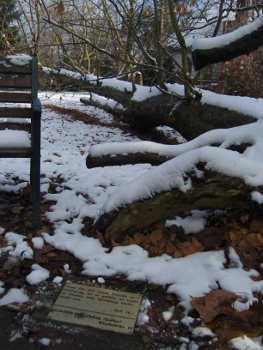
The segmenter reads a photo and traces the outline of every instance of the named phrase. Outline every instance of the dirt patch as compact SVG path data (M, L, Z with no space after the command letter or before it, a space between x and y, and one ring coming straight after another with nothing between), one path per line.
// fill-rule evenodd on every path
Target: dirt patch
M78 111L74 109L65 108L47 104L42 105L46 108L53 110L58 113L64 115L70 116L73 120L77 120L81 121L86 124L108 127L116 128L122 130L123 132L132 136L135 136L145 141L150 141L167 144L177 144L176 140L165 136L162 132L159 131L155 128L146 128L131 126L127 124L122 123L117 117L113 117L115 122L111 123L106 123L102 122L95 117L90 116L86 113Z

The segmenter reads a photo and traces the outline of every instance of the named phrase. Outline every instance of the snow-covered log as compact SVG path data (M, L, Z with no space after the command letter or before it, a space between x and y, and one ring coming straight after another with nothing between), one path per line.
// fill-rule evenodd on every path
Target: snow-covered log
M206 92L202 92L203 96L201 100L195 99L188 103L183 100L184 97L183 86L178 84L167 84L169 94L162 94L156 87L142 86L136 86L137 90L133 93L131 83L114 79L101 79L97 85L96 76L90 75L83 77L79 74L63 70L49 70L45 69L43 72L56 79L62 76L64 83L68 82L77 87L92 92L92 99L88 98L80 100L85 104L89 104L98 106L116 115L123 122L142 128L156 127L161 125L165 125L173 128L182 134L182 136L189 140L194 138L207 131L217 128L229 128L250 123L257 120L250 115L251 111L249 109L247 115L242 113L245 109L241 109L242 112L229 108L228 97L222 95L216 105L210 103L209 96L204 99Z
M206 38L198 39L194 42L192 54L192 57L195 70L199 70L208 65L228 61L245 54L249 54L259 48L263 43L263 14L252 23L242 27L234 31L215 38Z
M248 147L254 146L257 142L258 133L263 131L263 125L261 121L258 122L236 128L227 129L213 130L203 134L191 141L180 144L168 145L147 141L136 142L108 143L94 145L89 148L89 154L86 160L86 164L88 168L100 167L116 165L136 164L143 163L149 163L153 165L159 165L179 155L198 148L211 145L239 152L242 155Z
M199 149L187 152L157 167L152 169L129 184L122 187L109 197L102 210L100 217L93 227L92 232L100 231L108 242L112 239L117 241L128 235L141 231L153 230L156 223L175 215L196 209L200 210L234 208L249 210L253 200L258 200L257 206L263 204L263 165L243 157L235 152L213 147L204 147Z
M253 208L250 206L251 200L250 195L252 188L246 185L239 179L212 173L207 171L202 180L192 176L192 188L185 193L177 189L173 189L154 196L148 199L136 201L121 208L102 214L100 218L92 229L92 233L98 231L102 233L106 241L114 240L119 241L129 235L135 234L137 232L150 232L155 229L155 225L159 222L166 220L179 214L193 210L207 210L224 209L229 207L248 211Z
M169 159L169 157L165 157L159 156L154 153L145 153L140 152L136 153L129 153L116 155L112 156L113 155L99 156L93 156L89 154L86 159L86 164L87 168L91 168L109 166L120 166L130 164L143 164L148 163L152 165L159 165L163 163Z
M262 153L262 142L263 122L260 118L258 122L229 129L213 130L202 135L191 141L178 145L163 145L151 142L134 142L105 144L95 145L90 148L89 153L90 157L103 157L115 159L126 154L128 160L137 154L155 154L157 158L162 157L173 158L147 172L132 182L120 188L110 196L101 211L100 216L91 231L99 231L104 235L106 240L120 240L125 236L139 231L152 230L157 222L162 221L172 216L195 209L203 210L233 208L245 210L249 210L254 202L260 207L263 203L263 166L261 162L256 161L257 155Z
M237 111L219 105L212 105L208 103L203 103L198 100L194 100L188 104L182 101L179 101L178 98L159 94L144 100L138 101L135 99L131 99L130 104L122 111L118 110L117 116L121 116L119 121L141 128L148 128L157 127L161 125L165 125L171 127L183 135L183 137L190 140L208 131L218 128L229 128L257 121L257 119L250 115L246 115ZM86 103L89 104L89 103L86 99Z
M91 92L90 93L90 97L88 98L80 98L80 102L86 105L89 105L100 108L108 112L117 116L121 117L123 112L124 107L118 102L115 101L111 99L96 95Z

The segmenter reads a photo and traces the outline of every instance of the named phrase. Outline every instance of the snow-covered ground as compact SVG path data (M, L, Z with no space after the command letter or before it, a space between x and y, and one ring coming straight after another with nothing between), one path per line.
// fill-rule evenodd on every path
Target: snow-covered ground
M254 299L253 292L263 292L263 282L249 277L259 275L255 270L245 270L234 249L230 250L228 257L233 267L225 268L226 257L224 251L202 252L175 259L167 255L150 258L147 252L135 245L114 248L110 253L100 244L99 240L83 236L80 231L83 227L83 217L96 218L101 211L105 211L105 202L110 209L116 204L125 203L125 198L131 196L131 188L135 190L137 182L146 185L147 173L152 174L151 184L154 180L154 173L150 164L131 165L90 169L86 168L85 161L91 145L108 142L140 141L115 128L91 125L87 125L80 121L73 121L66 115L61 115L43 107L42 120L41 179L41 191L48 192L49 185L55 178L61 178L55 193L45 193L45 198L55 202L47 216L50 221L54 223L54 235L42 232L43 239L58 249L67 251L73 254L83 262L83 275L96 276L107 276L126 275L128 280L143 280L160 285L169 285L168 292L177 294L186 310L191 309L190 296L198 297L220 286L227 291L235 292L239 295L246 295L246 300L237 300L233 306L239 311L247 309ZM243 126L235 130L238 145L238 136L246 134L246 140L254 144L243 156L223 149L217 150L217 158L209 159L209 146L202 150L204 156L210 165L222 171L227 167L232 168L236 176L244 177L245 181L262 185L263 163L261 141L261 132L251 131L249 125L245 134ZM0 159L0 191L19 191L29 180L29 159ZM87 97L86 94L76 93L53 94L45 92L39 94L42 104L52 104L67 108L78 109L109 123L113 120L110 115L96 108L84 106L79 102L80 97ZM24 242L25 237L12 232L5 232L0 223L0 233L6 237L10 256L22 256L26 251L26 258L32 258L33 250ZM185 229L186 233L193 232L191 227L203 229L206 216L195 211L190 221L178 221ZM1 306L14 301L25 302L29 299L24 289L11 289L0 301ZM35 263L26 281L30 284L37 284L49 277L48 271ZM263 349L260 339L251 339L246 337L231 340L237 349ZM175 175L172 171L174 159L167 166L161 166L162 183L169 174L171 180ZM263 101L250 99L250 107L258 117L261 112L258 107ZM197 154L184 152L181 156L188 160L201 155L197 150L188 150ZM33 242L35 248L42 248L42 238L35 238ZM253 199L262 202L262 195L258 192L254 192ZM16 186L13 178L20 177L23 182ZM226 162L226 152L230 152L231 155L227 165L219 162ZM0 294L7 290L0 280ZM262 121L259 119L257 131L262 129ZM233 98L230 104L237 103ZM190 182L183 186L192 186Z

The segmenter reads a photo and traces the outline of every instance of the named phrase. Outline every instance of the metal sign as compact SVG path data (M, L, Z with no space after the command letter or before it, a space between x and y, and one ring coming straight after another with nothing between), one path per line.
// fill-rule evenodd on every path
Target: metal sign
M139 310L141 300L141 296L137 294L124 292L102 288L88 286L75 283L68 283L63 289L47 318L59 321L81 325L87 325L92 327L124 333L132 334Z

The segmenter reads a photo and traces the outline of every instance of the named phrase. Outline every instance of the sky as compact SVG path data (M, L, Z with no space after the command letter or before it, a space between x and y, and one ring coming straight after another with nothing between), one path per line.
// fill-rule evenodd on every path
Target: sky
M191 178L186 184L181 181L181 176L191 167L195 167L196 160L205 160L209 168L243 178L248 183L263 184L262 128L263 122L260 117L255 123L227 130L215 130L207 133L194 140L175 146L164 146L149 142L142 142L138 139L125 134L116 128L87 125L80 121L72 122L69 116L59 114L44 107L42 115L41 190L46 193L53 179L60 178L61 182L57 187L55 193L47 193L43 197L56 202L46 217L55 225L53 235L43 231L42 236L33 238L32 243L36 249L41 249L45 241L62 251L68 251L83 262L83 276L93 276L97 278L125 275L129 281L142 280L159 285L168 285L168 293L174 293L179 296L181 304L187 312L191 309L190 296L200 296L218 287L218 283L227 291L238 292L241 297L235 303L234 307L238 310L247 309L254 299L253 292L263 292L263 281L253 281L250 276L258 276L258 272L254 270L246 271L233 248L228 257L233 263L231 268L225 269L226 256L224 251L202 252L176 259L166 255L150 258L145 250L135 245L113 248L110 255L97 239L82 236L80 231L83 227L82 219L87 216L96 218L102 213L129 202L159 191L164 186L170 188L176 186L184 191L191 187ZM122 152L131 152L141 147L141 151L153 149L161 154L169 154L175 158L157 167L146 164L87 169L85 161L91 146L96 148L98 144L102 145L99 149L102 154L110 146L117 150L122 144ZM26 185L29 179L29 159L0 159L0 190L17 192ZM77 109L110 124L112 120L111 115L96 108L82 105L79 100L81 96L88 98L87 93L62 93L40 92L41 104L53 104L61 107ZM25 258L32 259L33 252L24 236L11 232L5 232L0 223L0 233L8 240L8 248L3 248L3 252L8 251L11 259L21 255ZM184 220L178 217L169 222L184 227L186 233L199 231L206 225L207 212L193 211L191 216ZM0 300L0 305L4 305L13 301L26 302L29 298L24 289L8 289L0 283L0 292L5 293ZM34 263L31 273L27 277L27 283L36 285L49 278L49 271ZM232 341L242 350L247 342L254 343L255 349L263 349L259 339L239 338ZM230 144L239 144L248 141L251 145L243 155L225 149ZM244 98L254 114L263 101ZM263 196L257 190L250 194L259 203L263 203ZM228 101L232 106L236 104L239 99L234 97ZM208 145L216 139L220 145L216 148ZM23 181L17 186L14 180L17 176ZM247 296L246 301L242 300L242 294Z

